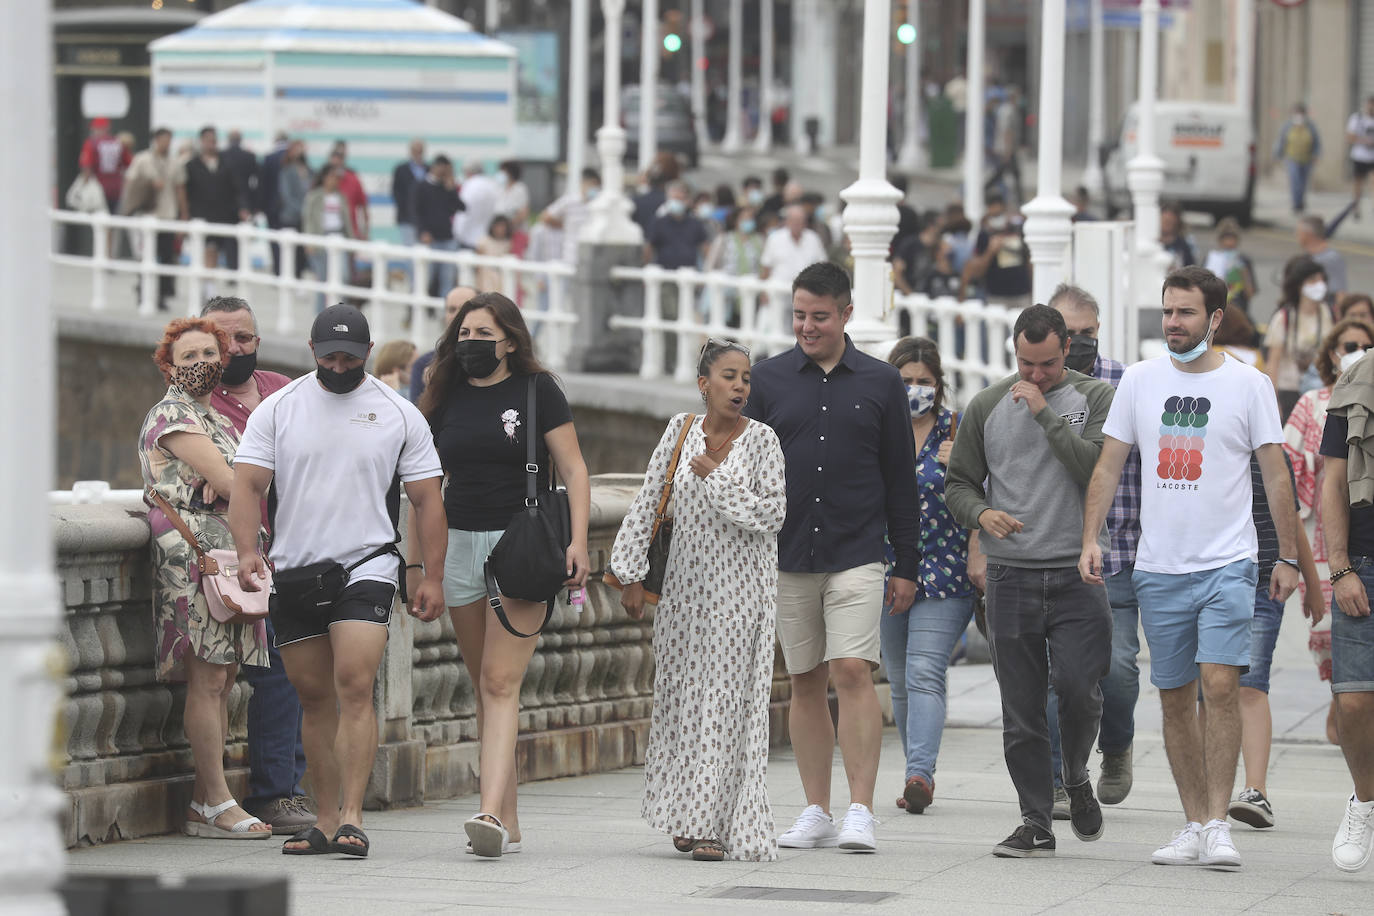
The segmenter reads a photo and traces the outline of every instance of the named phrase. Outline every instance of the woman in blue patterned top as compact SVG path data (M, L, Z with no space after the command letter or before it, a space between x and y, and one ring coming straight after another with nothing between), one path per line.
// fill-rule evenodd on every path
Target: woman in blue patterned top
M945 505L945 472L958 418L944 403L946 389L937 344L924 337L907 337L897 343L887 360L899 370L907 389L917 455L916 468L920 523L920 562L915 601L910 608L887 608L881 622L882 653L890 685L893 711L906 759L904 791L896 803L910 813L921 813L933 801L934 772L946 714L946 671L952 650L973 614L974 590L967 576L968 532L955 522Z

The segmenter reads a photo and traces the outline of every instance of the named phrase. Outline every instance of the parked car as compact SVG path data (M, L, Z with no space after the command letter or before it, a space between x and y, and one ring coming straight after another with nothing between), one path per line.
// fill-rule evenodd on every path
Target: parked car
M659 85L656 94L656 144L658 149L682 155L687 158L690 167L697 167L699 160L699 150L694 118L689 100L671 86ZM637 84L622 88L621 99L622 125L627 135L626 155L629 160L637 159L640 121L640 88Z
M1178 200L1186 210L1210 213L1216 220L1229 215L1248 226L1252 217L1256 176L1256 151L1253 127L1246 111L1232 104L1182 101L1159 101L1155 103L1155 152L1164 162L1164 180L1160 198ZM1107 200L1110 210L1129 210L1131 203L1127 179L1127 165L1136 153L1137 112L1134 103L1128 110L1115 144L1105 150L1104 168Z

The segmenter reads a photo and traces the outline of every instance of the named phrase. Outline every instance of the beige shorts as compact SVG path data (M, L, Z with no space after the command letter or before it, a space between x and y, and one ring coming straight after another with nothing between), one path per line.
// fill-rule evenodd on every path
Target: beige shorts
M880 624L884 585L884 563L877 562L830 573L779 573L776 628L789 674L803 674L834 658L858 658L866 660L876 668L880 661Z

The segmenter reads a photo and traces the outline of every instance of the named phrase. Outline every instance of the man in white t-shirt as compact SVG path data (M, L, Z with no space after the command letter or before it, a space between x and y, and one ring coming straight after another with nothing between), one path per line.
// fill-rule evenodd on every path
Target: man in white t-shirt
M1359 204L1366 177L1374 170L1374 95L1366 98L1364 108L1351 114L1347 122L1346 129L1347 140L1350 144L1350 155L1353 171L1353 197L1355 204L1353 214L1356 220L1360 215Z
M764 279L774 279L789 285L802 270L814 263L827 261L827 254L818 234L806 226L807 221L805 209L798 203L787 207L784 212L784 225L770 233L765 242L760 261L760 277Z
M486 234L501 201L502 189L493 177L486 175L481 162L473 161L467 164L464 177L459 190L459 197L464 206L454 217L454 234L461 248L474 249Z
M278 650L302 706L307 769L319 807L317 826L300 831L282 846L287 855L339 853L366 857L370 843L361 829L363 798L377 748L378 732L372 697L403 562L396 541L401 484L416 515L426 577L411 599L410 614L432 621L444 610L441 578L448 534L440 489L442 470L428 425L414 405L362 369L372 346L368 324L359 310L341 303L323 310L314 321L310 342L318 372L297 379L266 398L250 416L235 461L229 520L238 553L238 576L244 589L257 590L265 568L256 541L261 501L272 486L275 502L271 555L276 580L268 609ZM342 581L342 589L323 590L291 580L290 573L308 567L323 580Z
M1095 532L1104 522L1130 449L1138 445L1141 455L1141 535L1132 579L1151 656L1151 680L1160 691L1166 750L1187 820L1184 829L1151 856L1154 863L1168 865L1240 866L1226 819L1241 740L1238 679L1249 664L1258 544L1252 519L1251 454L1257 456L1280 543L1280 558L1270 577L1270 597L1283 603L1297 585L1297 526L1274 390L1266 375L1209 347L1226 306L1226 283L1202 267L1190 266L1170 272L1163 286L1163 328L1169 353L1125 369L1104 428L1105 442L1088 489L1083 530ZM1086 582L1102 582L1102 553L1097 541L1085 535L1078 569ZM1198 678L1207 711L1204 728L1198 717Z

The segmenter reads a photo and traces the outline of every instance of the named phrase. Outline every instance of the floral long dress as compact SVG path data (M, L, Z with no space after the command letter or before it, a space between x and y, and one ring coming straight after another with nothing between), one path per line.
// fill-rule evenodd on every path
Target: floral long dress
M690 458L706 451L699 417L688 431L674 480L673 535L661 597L654 618L654 701L646 761L642 815L652 827L674 836L718 839L732 859L761 861L777 859L777 847L766 787L777 590L777 537L786 513L784 457L776 435L767 425L750 420L721 464L704 479L690 471ZM674 417L649 462L644 483L622 525L612 550L611 568L625 582L641 581L648 569L647 554L655 511L677 438L687 417Z
M200 589L200 576L194 551L160 509L150 503L147 496L153 571L153 601L158 680L185 680L184 658L187 652L211 664L243 664L264 667L269 666L265 624L222 624L211 617ZM178 513L205 549L235 549L228 529L228 494L216 494L191 466L176 457L160 443L164 436L178 432L207 436L230 464L238 446L238 434L228 419L171 386L162 400L147 413L139 438L140 461L144 485L156 490Z
M1285 439L1284 448L1292 463L1297 497L1305 518L1301 520L1311 532L1313 558L1316 563L1326 563L1328 558L1322 519L1321 492L1324 475L1324 460L1320 450L1332 388L1324 387L1303 394L1289 415L1284 428ZM1321 680L1330 681L1332 674L1331 645L1331 615L1327 614L1319 623L1309 627L1309 647ZM1322 577L1323 606L1332 608L1333 588L1326 577ZM1299 581L1299 594L1305 596L1305 582Z

